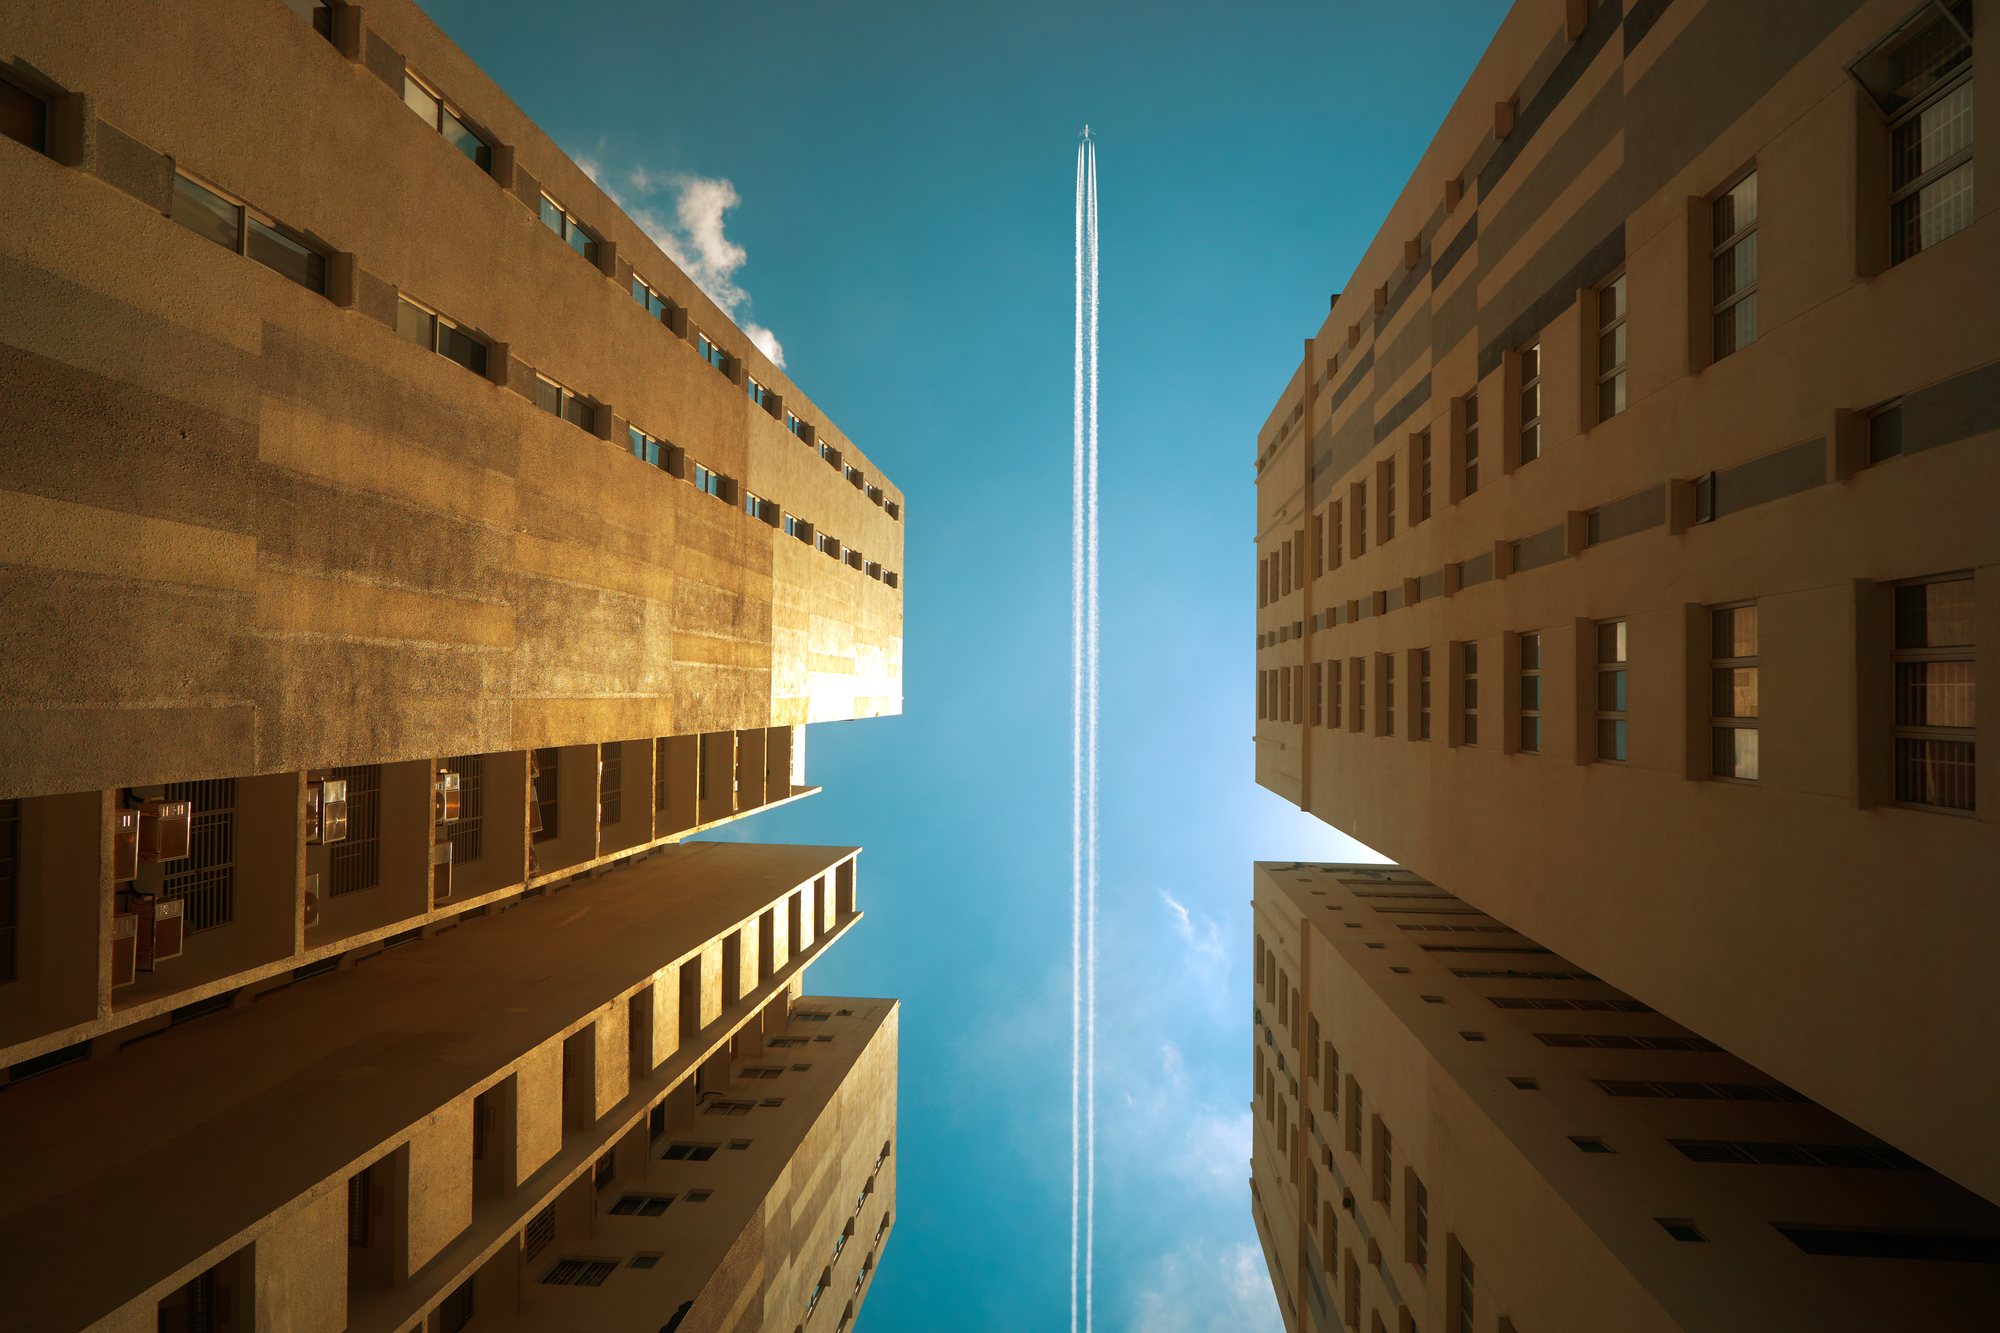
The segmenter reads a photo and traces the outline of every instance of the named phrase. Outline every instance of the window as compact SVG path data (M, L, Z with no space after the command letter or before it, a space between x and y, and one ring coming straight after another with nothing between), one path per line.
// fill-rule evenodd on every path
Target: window
M1757 299L1758 255L1757 248L1758 180L1754 170L1714 201L1712 206L1713 264L1713 356L1717 361L1754 342L1757 336Z
M1374 1169L1373 1174L1374 1196L1383 1206L1386 1212L1391 1209L1393 1200L1393 1140L1391 1134L1378 1116L1373 1118L1374 1142Z
M699 1189L689 1191L684 1197L686 1202L695 1203L706 1202L713 1194L713 1190Z
M1902 401L1899 399L1876 409L1869 414L1867 423L1868 439L1868 461L1872 464L1902 454Z
M1428 1222L1427 1189L1413 1171L1405 1170L1406 1198L1406 1260L1421 1272L1428 1273Z
M1961 2L1926 24L1888 54L1889 99L1897 105L1890 128L1891 166L1891 260L1899 263L1971 224L1973 213L1973 87L1967 29L1971 19L1970 6Z
M632 293L634 300L642 306L652 318L666 321L674 305L635 273L633 278Z
M366 1248L371 1242L373 1209L372 1170L371 1165L350 1178L348 1183L347 1228L348 1243L350 1247Z
M1655 1219L1676 1241L1687 1242L1704 1242L1708 1239L1699 1231L1690 1219L1663 1219Z
M0 80L0 134L39 152L47 152L47 103L6 80Z
M657 1265L663 1255L658 1253L638 1253L632 1258L627 1266L634 1269L651 1269Z
M475 1278L469 1277L439 1305L440 1333L460 1333L472 1319L475 1309Z
M1975 727L1974 582L1969 576L1957 575L1902 585L1894 589L1894 702L1893 739L1895 800L1919 805L1969 811L1975 809Z
M1923 1163L1887 1145L1841 1144L1837 1145L1669 1139L1668 1143L1690 1160L1703 1163L1791 1165L1815 1165L1844 1169L1928 1170Z
M449 105L439 94L406 72L404 78L404 101L415 114L481 169L490 173L492 166L492 148L466 125L457 110Z
M1570 1140L1581 1152L1596 1154L1610 1154L1616 1151L1601 1138L1592 1136L1569 1136Z
M1520 361L1520 462L1525 464L1538 458L1540 453L1540 384L1539 380L1540 360L1539 342L1522 351Z
M1475 1266L1468 1256L1461 1250L1457 1256L1455 1281L1454 1282L1457 1312L1457 1333L1476 1333L1474 1296Z
M1468 642L1461 645L1462 703L1462 743L1469 746L1478 745L1478 724L1478 647L1476 642Z
M1351 491L1353 516L1354 520L1353 554L1359 556L1365 553L1367 548L1367 484L1363 482L1352 486Z
M752 377L746 376L746 389L748 397L759 406L769 410L773 396L770 390Z
M704 1115L748 1115L755 1107L755 1103L742 1102L715 1101L704 1108Z
M559 1261L541 1280L543 1284L598 1287L618 1268L617 1262L612 1260L578 1259L565 1258Z
M1420 434L1417 449L1417 462L1419 493L1417 512L1417 522L1426 521L1431 515L1432 464L1431 459L1432 441L1431 432L1427 429Z
M769 523L778 518L780 511L776 503L762 498L746 490L744 494L744 510L746 514L761 521Z
M1508 1080L1512 1086L1519 1090L1539 1090L1540 1086L1536 1077L1510 1076Z
M1463 495L1470 496L1478 491L1479 475L1478 398L1474 392L1464 398L1464 454Z
M680 1161L708 1161L714 1154L720 1145L677 1142L670 1145L661 1155L661 1160Z
M1627 311L1626 276L1621 274L1598 291L1598 332L1597 341L1598 421L1607 420L1626 409L1626 368L1627 356L1626 317Z
M1608 1096L1768 1102L1806 1102L1807 1098L1782 1085L1720 1084L1593 1079L1593 1083Z
M784 1103L783 1098L765 1098L761 1101L760 1105L764 1107L771 1108L781 1107Z
M1597 758L1623 763L1627 757L1627 624L1623 619L1597 624Z
M397 331L406 341L444 356L476 374L485 375L487 368L487 346L466 333L451 321L399 295L397 314Z
M1330 505L1331 522L1333 537L1330 548L1333 567L1338 568L1342 562L1344 550L1345 530L1342 504L1337 501Z
M663 467L667 465L670 446L664 445L662 441L634 427L628 427L628 433L634 455L643 461L658 467Z
M811 433L811 428L787 408L784 414L784 423L786 430L803 440L808 440Z
M721 498L724 490L724 479L700 464L694 464L692 482L699 491Z
M883 504L884 511L892 521L900 521L900 505L895 502L885 500Z
M783 1065L776 1067L751 1067L740 1071L739 1077L750 1079L775 1079L785 1072Z
M1331 711L1330 725L1334 728L1339 728L1342 724L1342 712L1344 665L1342 659L1334 659L1329 662Z
M696 342L696 349L703 360L725 375L729 374L729 357L720 347L711 341L705 333L697 333Z
M531 752L530 773L533 790L533 801L530 809L532 841L539 843L559 836L559 749L544 748Z
M672 1196L623 1195L608 1211L613 1215L634 1215L646 1217L658 1216L664 1213L674 1200Z
M782 529L785 534L807 544L811 544L811 525L789 513L782 515Z
M543 1209L524 1228L522 1238L523 1261L531 1261L553 1240L555 1228L555 1206L551 1204Z
M615 1175L615 1154L608 1152L599 1157L594 1165L593 1176L593 1187L601 1189L613 1180Z
M1418 738L1428 741L1431 737L1432 672L1431 649L1420 649L1417 655L1418 667Z
M233 922L233 862L235 797L235 779L215 779L165 785L164 800L190 803L192 816L188 857L160 863L164 873L160 897L183 902L184 929L190 934Z
M1758 609L1754 604L1713 610L1712 615L1711 702L1712 776L1747 781L1757 781L1759 771L1758 698Z
M306 289L324 295L326 291L326 257L272 221L184 176L176 173L171 211L172 220L237 254L244 255Z
M1696 478L1693 483L1695 494L1695 512L1694 523L1699 524L1713 522L1716 516L1715 505L1715 494L1716 474L1712 471Z
M345 839L329 845L328 896L341 896L377 886L380 882L380 807L381 765L333 768L331 777L347 782L348 804L348 827Z
M1665 1036L1638 1036L1620 1034L1534 1033L1535 1037L1546 1046L1557 1048L1637 1049L1718 1052L1723 1049L1705 1038Z
M1388 736L1395 735L1395 669L1396 659L1394 653L1381 655L1382 677L1382 734Z
M546 226L581 256L594 263L597 259L597 242L582 227L578 220L544 192L540 199L540 218Z
M865 485L865 475L861 470L850 465L843 465L842 471L844 479L857 489L863 489Z
M1397 486L1395 462L1393 458L1384 461L1381 471L1382 485L1381 510L1382 541L1391 540L1395 534Z
M1542 747L1542 687L1540 637L1538 633L1519 635L1520 693L1520 751L1539 754Z
M536 397L537 406L594 435L596 428L596 409L592 404L566 387L544 377L537 376Z

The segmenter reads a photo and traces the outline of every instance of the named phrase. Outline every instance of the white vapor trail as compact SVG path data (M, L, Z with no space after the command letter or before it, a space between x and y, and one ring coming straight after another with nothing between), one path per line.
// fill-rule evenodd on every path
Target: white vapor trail
M1073 712L1072 944L1072 1090L1071 1333L1091 1333L1094 1278L1095 1081L1098 848L1098 240L1094 141L1087 126L1077 154L1075 347L1072 560Z

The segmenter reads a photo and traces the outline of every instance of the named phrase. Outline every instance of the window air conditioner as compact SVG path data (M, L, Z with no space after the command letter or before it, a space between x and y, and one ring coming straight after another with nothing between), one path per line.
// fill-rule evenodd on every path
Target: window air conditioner
M452 822L460 818L461 786L461 774L441 769L437 774L434 789L434 821Z
M112 878L114 882L130 881L136 877L139 854L139 839L140 811L120 808L115 813Z
M184 903L180 898L168 899L154 899L153 940L149 963L181 957L184 950Z
M140 809L139 860L147 862L159 862L185 859L190 853L192 802L148 799Z
M348 817L347 780L330 778L309 780L307 784L306 827L305 841L311 845L344 841L347 833Z

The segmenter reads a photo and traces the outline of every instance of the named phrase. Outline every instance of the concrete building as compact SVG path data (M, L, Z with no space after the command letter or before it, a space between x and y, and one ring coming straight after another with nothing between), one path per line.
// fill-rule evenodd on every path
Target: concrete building
M557 1329L838 1330L853 1320L894 1214L895 1003L803 998L803 968L856 919L853 849L681 845L689 835L805 795L805 727L900 712L903 495L663 250L408 1L227 0L194 8L90 1L11 12L0 43L0 740L0 1136L17 1148L0 1195L8 1327L168 1331Z
M1258 864L1254 877L1255 948L1252 1210L1288 1333L1339 1329L1477 1333L1670 1333L1861 1333L1884 1328L1987 1329L2000 1285L2000 1209L1479 908L1398 866Z
M358 6L240 0L197 7L91 2L14 13L0 44L0 533L0 1067L49 1059L247 985L493 908L804 792L803 727L900 711L902 495L625 213L408 0Z
M897 1011L894 1001L803 997L804 969L856 921L854 849L700 843L671 848L585 886L449 932L243 991L105 1059L74 1063L0 1095L0 1138L42 1148L14 1156L0 1207L0 1266L8 1275L10 1327L225 1333L269 1329L313 1333L595 1328L650 1333L671 1320L683 1332L842 1327L862 1301L893 1215Z
M1987 944L2000 930L2000 802L1975 784L1976 758L2000 745L1973 698L1992 686L2000 631L2000 320L2000 226L1993 138L1971 129L2000 15L1990 3L1630 4L1523 0L1512 8L1290 378L1258 440L1257 781L1983 1195L2000 1201L2000 1066L1966 1055L2000 1046L2000 1004Z

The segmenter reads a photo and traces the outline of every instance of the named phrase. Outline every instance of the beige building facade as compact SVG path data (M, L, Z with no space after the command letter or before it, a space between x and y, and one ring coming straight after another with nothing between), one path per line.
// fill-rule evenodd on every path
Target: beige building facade
M2000 1005L1984 943L2000 930L2000 804L1975 779L1996 722L1974 706L2000 641L2000 324L1985 315L2000 294L1993 138L1972 131L2000 18L1989 3L1624 4L1523 0L1510 11L1259 432L1257 781L1984 1196L2000 1200L2000 1070L1966 1054L2000 1045Z
M862 1300L894 1214L896 1003L803 995L804 970L855 922L855 849L700 843L668 848L578 887L442 934L347 956L339 967L253 986L127 1045L112 1058L72 1063L0 1094L0 1136L43 1149L14 1157L0 1219L15 1327L186 1332L547 1329L655 1330L675 1317L685 1331L845 1327ZM116 1198L109 1213L82 1200Z
M1255 980L1252 1211L1288 1333L1335 1329L1501 1333L1688 1333L1987 1328L2000 1290L2000 1208L1458 896L1398 866L1259 863L1254 872Z

